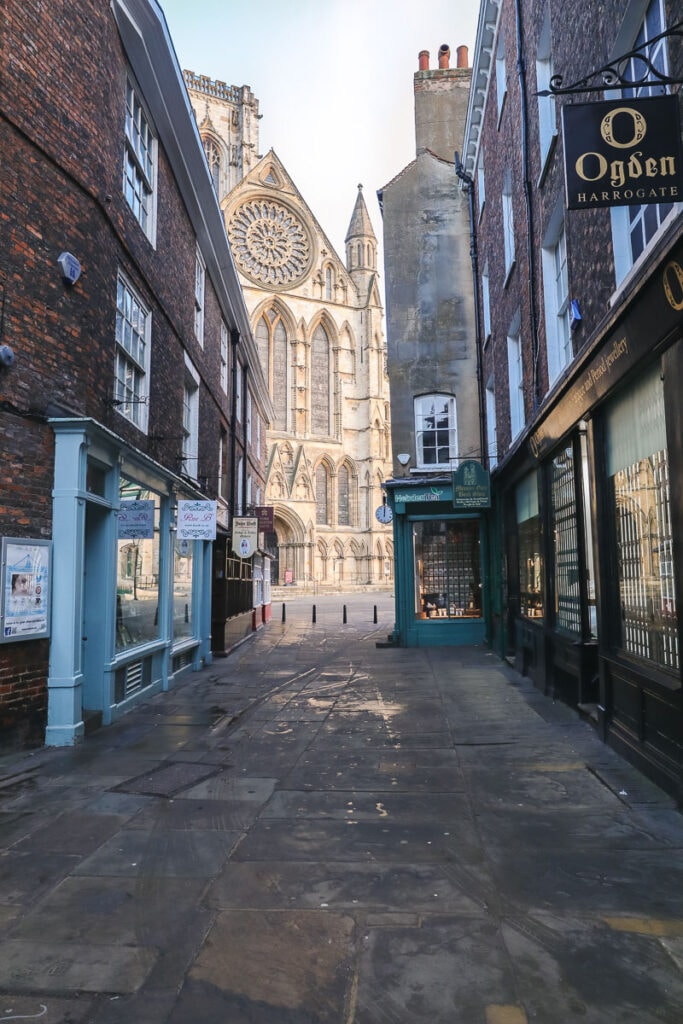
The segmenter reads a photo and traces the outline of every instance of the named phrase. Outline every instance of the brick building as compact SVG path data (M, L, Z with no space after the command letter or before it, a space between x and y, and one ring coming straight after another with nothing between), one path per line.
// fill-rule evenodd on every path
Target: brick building
M462 175L473 197L473 225L477 234L478 293L487 449L495 503L491 571L494 576L491 641L542 689L588 714L602 736L680 798L683 724L679 646L679 614L683 573L683 451L679 397L683 355L683 219L680 202L680 126L676 120L683 69L682 33L665 34L681 16L679 6L668 0L577 0L570 13L560 0L482 0L473 65L472 86L462 151ZM579 91L554 93L548 87L558 74L565 89L577 83ZM612 79L602 70L612 62Z
M0 286L0 427L4 451L0 468L0 535L2 542L0 677L0 736L3 742L69 744L78 740L90 720L108 723L141 695L170 686L177 674L211 660L212 543L178 536L179 514L191 514L193 502L217 501L219 538L244 483L235 477L238 459L263 487L265 448L234 429L236 379L260 423L270 419L271 407L199 136L161 10L153 0L24 4L10 0L5 6L0 81L0 148L2 155ZM230 613L252 607L250 579L223 608Z

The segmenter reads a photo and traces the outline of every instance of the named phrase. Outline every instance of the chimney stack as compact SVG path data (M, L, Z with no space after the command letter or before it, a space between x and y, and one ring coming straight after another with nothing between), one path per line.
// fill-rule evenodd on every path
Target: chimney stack
M468 48L466 45L462 45L457 48L456 54L457 56L457 69L464 69L468 68Z
M450 49L448 44L442 44L439 49L438 54L438 65L440 69L449 69L450 53Z
M428 50L421 50L418 55L419 63L419 71L429 71L429 62L430 54Z

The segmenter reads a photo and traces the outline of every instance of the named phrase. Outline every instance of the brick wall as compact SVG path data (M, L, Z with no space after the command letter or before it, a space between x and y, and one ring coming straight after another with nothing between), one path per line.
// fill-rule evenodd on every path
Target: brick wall
M56 0L44 5L5 0L5 43L0 54L0 149L3 167L3 185L0 203L0 301L3 311L0 341L15 350L15 366L0 370L0 433L4 441L0 469L0 536L50 537L52 532L53 436L47 420L52 416L89 416L175 473L180 471L185 349L200 375L200 469L210 497L217 492L219 421L229 424L229 401L220 388L220 308L207 274L204 348L193 337L196 237L164 151L159 145L156 236L154 246L144 234L123 197L124 126L127 67L111 8L98 0ZM149 426L144 435L113 407L116 281L121 269L152 312ZM49 648L46 641L0 644L0 733L14 731L22 742L35 741L35 721L44 721ZM74 286L64 282L56 260L65 249L78 258L83 272Z

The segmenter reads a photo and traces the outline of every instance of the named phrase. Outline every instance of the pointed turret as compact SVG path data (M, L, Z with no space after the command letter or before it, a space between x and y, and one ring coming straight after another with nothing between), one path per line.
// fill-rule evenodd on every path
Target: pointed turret
M359 183L356 201L345 241L346 247L346 261L347 269L361 292L365 291L372 276L377 273L377 241L362 193L363 186Z

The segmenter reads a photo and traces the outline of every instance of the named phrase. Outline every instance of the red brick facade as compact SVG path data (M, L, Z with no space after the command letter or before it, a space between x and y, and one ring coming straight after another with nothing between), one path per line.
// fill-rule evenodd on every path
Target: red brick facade
M220 387L220 328L223 312L209 272L206 276L204 346L194 337L194 299L197 238L184 195L160 139L158 145L154 244L145 236L123 193L124 135L128 62L111 6L90 0L27 5L16 0L6 0L0 75L0 146L3 180L0 220L3 242L0 252L0 343L14 350L14 365L0 369L0 432L4 448L0 465L0 536L49 539L52 535L52 494L54 483L54 435L48 421L51 417L88 417L174 474L182 473L183 390L186 352L200 378L199 460L191 480L209 499L217 496L220 425L229 430L231 418L230 397ZM152 314L148 428L142 432L119 412L113 400L117 275L123 272ZM43 640L0 644L0 737L26 733L22 722L46 716L49 643ZM79 260L82 272L76 284L65 283L56 260L66 250ZM255 465L263 482L262 463Z

